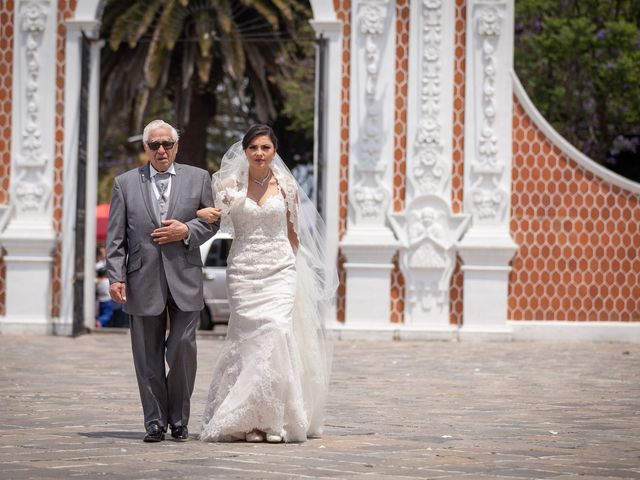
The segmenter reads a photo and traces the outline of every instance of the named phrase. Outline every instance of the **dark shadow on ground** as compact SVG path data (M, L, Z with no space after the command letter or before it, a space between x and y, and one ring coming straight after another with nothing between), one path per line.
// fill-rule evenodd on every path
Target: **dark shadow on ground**
M90 438L110 438L129 439L142 440L145 432L136 432L114 431L103 431L99 432L79 432L78 435Z

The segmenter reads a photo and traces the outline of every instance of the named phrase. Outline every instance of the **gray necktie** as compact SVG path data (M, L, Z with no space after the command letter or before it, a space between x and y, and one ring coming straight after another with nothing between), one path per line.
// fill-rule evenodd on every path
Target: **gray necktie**
M160 209L161 219L164 220L166 219L167 210L168 206L168 198L167 191L170 179L170 173L156 173L155 178L156 186L160 195L159 196L158 201Z

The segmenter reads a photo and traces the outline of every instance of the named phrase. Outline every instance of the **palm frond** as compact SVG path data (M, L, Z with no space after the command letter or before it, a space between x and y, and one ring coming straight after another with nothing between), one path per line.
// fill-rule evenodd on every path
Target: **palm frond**
M116 20L111 33L109 42L112 49L116 50L125 38L130 48L134 48L139 40L146 32L153 21L161 4L160 0L151 0L148 4L135 3L120 16Z
M204 57L200 48L197 53L197 59L196 66L197 64L198 74L199 80L204 84L208 83L211 70L214 58L211 54L206 57Z
M285 19L289 21L289 22L293 22L294 18L293 12L287 2L283 0L271 0L274 6L281 12Z
M236 31L234 29L228 34L223 32L221 38L219 45L221 55L226 73L236 82L237 82L243 77L245 69L245 61L246 63L242 40Z
M183 22L186 15L186 9L182 4L182 0L170 0L165 3L165 7L160 17L158 24L156 28L163 32L163 42L166 46L167 50L172 52L183 30Z
M221 31L229 34L232 28L233 24L233 13L230 5L228 1L224 0L222 1L212 0L212 3L216 3L217 14L216 18Z
M195 29L201 57L205 59L211 57L211 50L215 33L215 25L211 16L207 10L202 10L194 14Z
M273 30L277 30L279 26L279 19L277 15L273 10L268 4L261 0L242 0L243 4L253 9L263 17L271 26Z
M158 81L164 70L168 68L170 60L170 55L162 39L163 33L161 29L157 28L154 31L152 40L151 40L143 68L145 82L148 87L153 88L157 85Z

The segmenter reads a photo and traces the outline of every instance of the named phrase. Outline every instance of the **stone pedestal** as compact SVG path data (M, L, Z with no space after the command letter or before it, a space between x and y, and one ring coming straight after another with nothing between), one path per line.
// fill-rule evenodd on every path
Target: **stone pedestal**
M497 231L476 229L469 232L457 247L463 262L462 268L464 276L464 324L460 333L462 337L466 337L482 339L509 339L511 330L507 323L507 308L509 273L511 269L509 263L517 248L516 244L512 241L507 232L501 235Z
M52 253L56 243L55 236L52 229L44 227L40 223L16 222L9 226L2 236L2 244L6 252L4 258L6 269L6 293L5 316L0 319L0 332L33 333L44 334L53 333L53 328L51 317L51 299L52 293L51 270L53 259Z
M372 329L389 327L390 309L390 291L391 271L393 267L391 260L397 249L397 243L390 230L382 228L360 228L351 230L341 244L342 251L346 259L344 266L347 276L346 319L345 326L350 328L365 327Z

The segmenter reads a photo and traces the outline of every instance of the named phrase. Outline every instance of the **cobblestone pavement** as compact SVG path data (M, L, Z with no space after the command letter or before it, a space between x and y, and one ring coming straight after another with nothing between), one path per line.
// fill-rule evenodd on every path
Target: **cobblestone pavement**
M142 418L127 334L90 334L77 338L0 335L0 416L4 423L0 432L0 479L64 479L81 478L138 479L199 478L294 479L316 478L339 479L375 478L394 479L640 479L640 344L601 343L484 343L341 341L335 343L333 375L325 436L302 444L209 444L192 439L184 444L168 440L158 444L143 444ZM199 368L192 405L191 433L197 434L214 360L222 342L219 337L199 337Z

